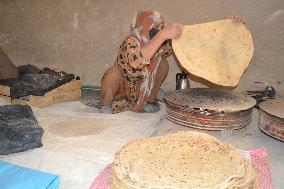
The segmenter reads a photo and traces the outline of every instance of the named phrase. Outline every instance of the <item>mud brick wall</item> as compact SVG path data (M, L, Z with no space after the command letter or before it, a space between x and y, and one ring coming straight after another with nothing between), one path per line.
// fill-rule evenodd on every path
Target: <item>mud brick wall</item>
M164 14L168 23L176 21L186 24L196 24L225 18L230 15L238 15L246 18L247 24L254 38L255 52L251 63L236 90L243 91L253 86L252 81L264 81L275 86L280 95L284 96L284 0L251 0L247 1L241 0L179 0L175 1L169 0L119 0L5 0L0 0L0 45L7 53L13 62L17 65L30 63L41 67L45 66L56 67L80 75L85 84L100 84L100 79L105 69L114 63L120 43L128 33L134 14L139 10L146 8L155 9ZM164 87L171 89L175 88L175 74L180 71L174 58L169 58L170 66L170 71ZM197 82L190 82L193 87L200 86Z

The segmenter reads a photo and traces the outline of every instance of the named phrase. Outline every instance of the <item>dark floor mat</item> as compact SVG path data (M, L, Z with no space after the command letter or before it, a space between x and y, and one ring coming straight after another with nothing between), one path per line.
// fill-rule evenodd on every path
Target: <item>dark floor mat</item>
M42 146L42 138L44 131L39 125L36 119L30 106L26 105L7 105L3 106L0 106L0 155L5 155L22 151Z

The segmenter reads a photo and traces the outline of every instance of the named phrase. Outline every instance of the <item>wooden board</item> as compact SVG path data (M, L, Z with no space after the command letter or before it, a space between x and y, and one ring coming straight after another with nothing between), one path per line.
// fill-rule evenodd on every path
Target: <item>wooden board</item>
M20 104L24 105L27 104L31 106L39 107L43 107L51 105L57 103L62 102L73 101L81 98L81 90L79 89L75 90L69 91L68 92L60 93L54 95L40 96L30 96L30 98L22 99L13 99L12 102L14 104Z
M62 93L74 90L80 89L81 87L81 80L75 80L60 86L46 93L46 95L51 95L55 94Z
M56 103L69 101L73 101L81 98L81 80L75 80L60 86L48 92L43 96L34 96L30 95L19 99L11 99L9 95L4 95L4 92L7 92L7 88L4 88L7 86L0 86L0 93L0 97L3 97L5 100L12 101L13 104L27 104L31 106L42 107L48 106L53 104ZM10 89L8 86L9 91L10 93Z
M0 94L6 96L10 96L10 87L8 86L0 85Z
M4 99L7 103L11 103L11 98L9 96L1 95L0 93L0 98Z

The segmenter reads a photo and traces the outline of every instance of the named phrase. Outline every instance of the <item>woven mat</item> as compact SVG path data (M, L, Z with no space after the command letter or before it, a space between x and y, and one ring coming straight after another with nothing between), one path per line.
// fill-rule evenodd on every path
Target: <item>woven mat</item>
M259 184L259 189L272 189L272 180L271 171L269 166L269 162L268 155L265 149L263 148L256 148L258 149L253 149L249 151L243 151L243 153L244 157L250 160L257 173ZM108 189L109 185L108 182L110 173L112 168L112 164L110 164L103 170L95 180L90 188L91 189Z

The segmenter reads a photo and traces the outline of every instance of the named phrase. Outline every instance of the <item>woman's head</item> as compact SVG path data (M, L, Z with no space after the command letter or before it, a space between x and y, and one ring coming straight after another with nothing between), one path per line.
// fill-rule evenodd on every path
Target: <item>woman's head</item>
M164 26L164 19L163 15L162 15L156 11L152 10L145 10L138 12L134 18L133 22L131 26L131 30L132 34L136 36L140 42L145 43L143 44L148 43L148 41L154 37Z

